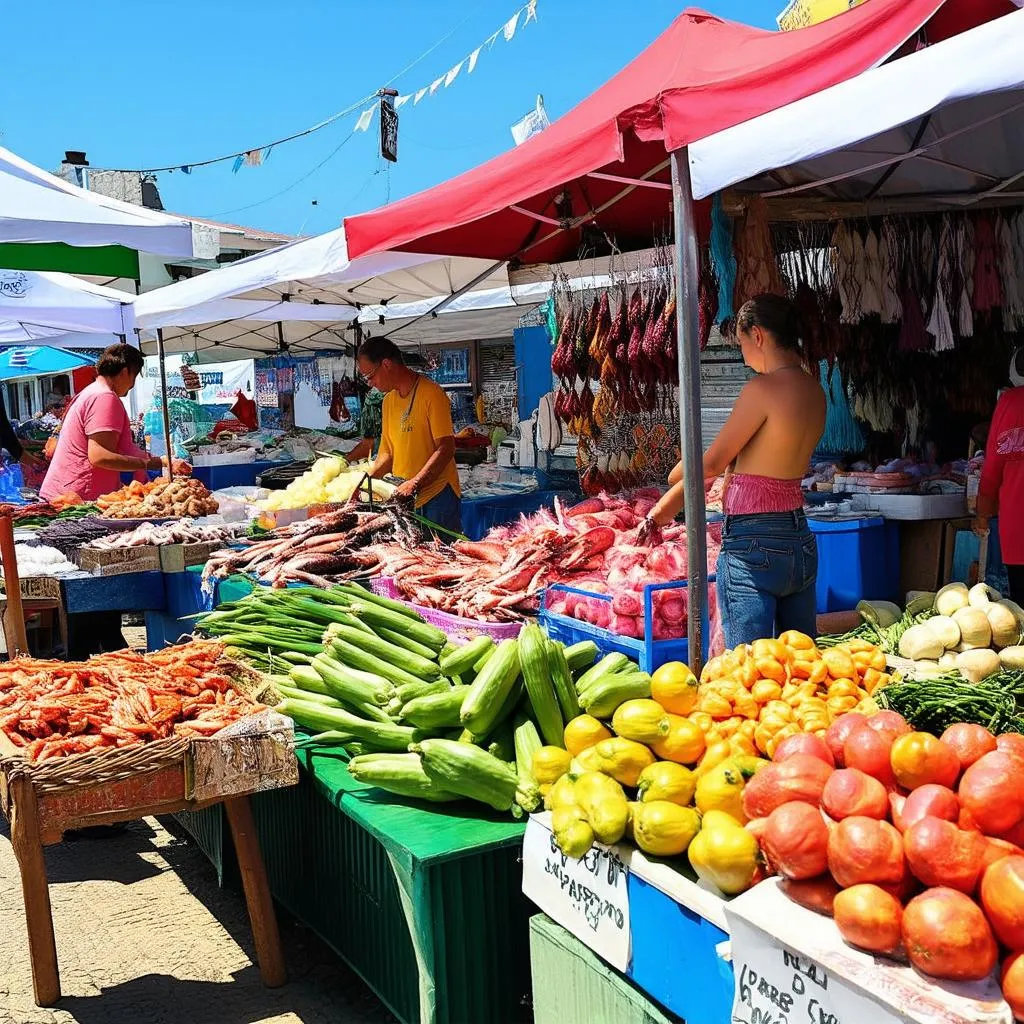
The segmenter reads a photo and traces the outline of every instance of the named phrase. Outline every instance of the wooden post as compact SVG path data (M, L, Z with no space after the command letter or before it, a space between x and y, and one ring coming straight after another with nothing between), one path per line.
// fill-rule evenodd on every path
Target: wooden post
M44 858L39 829L37 799L31 780L23 774L11 779L11 842L20 867L35 1001L39 1007L53 1006L61 996L55 940Z
M269 988L281 987L287 979L277 922L248 797L238 797L223 801L234 843L253 934L257 961L264 984Z
M8 515L0 515L0 558L3 564L3 575L7 600L4 630L9 657L13 659L17 655L28 651L27 636L17 564L12 517Z

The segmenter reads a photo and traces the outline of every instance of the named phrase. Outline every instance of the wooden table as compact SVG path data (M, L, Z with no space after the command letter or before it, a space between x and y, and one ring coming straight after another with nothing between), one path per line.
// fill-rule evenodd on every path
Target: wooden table
M129 751L139 751L138 758L146 748L123 748L116 760L107 753L78 755L32 767L20 761L13 748L4 749L0 767L0 809L10 822L12 844L20 869L29 944L35 1001L40 1007L53 1006L61 996L53 923L42 847L61 842L66 831L223 804L235 846L262 979L268 987L278 987L287 980L275 914L248 798L253 793L297 783L297 765L287 735L274 731L225 738L156 741L148 747L166 746L138 770L133 770Z

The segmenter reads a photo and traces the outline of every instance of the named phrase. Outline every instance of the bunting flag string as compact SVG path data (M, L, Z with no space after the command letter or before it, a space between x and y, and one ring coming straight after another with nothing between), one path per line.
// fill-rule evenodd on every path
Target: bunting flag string
M443 88L451 87L465 67L466 74L471 75L476 68L481 54L485 49L489 49L500 39L510 43L518 32L537 19L537 8L538 0L531 0L522 7L497 30L467 55L450 68L446 73L435 78L429 84L411 92L402 94L395 98L394 106L397 110L411 101L415 107L427 96L433 96ZM370 126L377 109L377 104L363 110L354 131L365 132Z
M353 129L354 133L368 131L377 112L379 92L361 99L308 128L257 147L251 147L209 159L190 162L179 162L161 167L139 168L103 168L142 175L176 171L189 175L196 168L231 161L233 174L243 167L256 167L265 163L272 150L276 147L312 134L363 108L368 102L373 104L362 110ZM396 96L393 105L397 110L411 102L415 106L428 95L433 96L443 88L449 88L463 72L467 75L474 74L483 50L489 49L500 39L510 43L518 32L537 19L538 0L529 0L483 42L444 73L435 77L424 87ZM424 53L414 64L423 59Z

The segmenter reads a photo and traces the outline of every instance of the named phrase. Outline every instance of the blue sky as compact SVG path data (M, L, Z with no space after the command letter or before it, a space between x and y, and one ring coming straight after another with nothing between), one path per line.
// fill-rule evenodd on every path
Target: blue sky
M0 0L0 14L7 43L0 67L0 144L48 170L57 167L65 149L85 149L94 167L140 168L195 161L263 143L309 126L371 93L434 45L440 44L393 84L402 92L414 91L442 74L496 30L526 0L392 0L387 4L356 3L351 0L91 0L36 0L22 3ZM262 167L231 171L231 163L158 177L165 206L177 212L293 233L314 234L336 226L344 215L373 208L449 178L512 146L510 126L529 110L540 92L552 119L565 112L639 53L686 5L678 0L538 0L538 20L481 55L475 72L402 112L399 164L383 166L377 154L377 126L341 145L359 115L348 116L310 137L276 148ZM706 0L705 8L725 17L769 28L785 0Z

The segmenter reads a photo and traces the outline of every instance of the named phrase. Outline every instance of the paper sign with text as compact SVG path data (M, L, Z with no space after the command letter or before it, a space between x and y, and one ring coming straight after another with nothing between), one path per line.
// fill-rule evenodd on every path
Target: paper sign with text
M596 844L581 861L568 858L558 849L551 830L541 821L532 816L526 827L523 849L523 893L545 913L568 930L619 971L627 971L630 959L630 924L626 866L615 850Z

